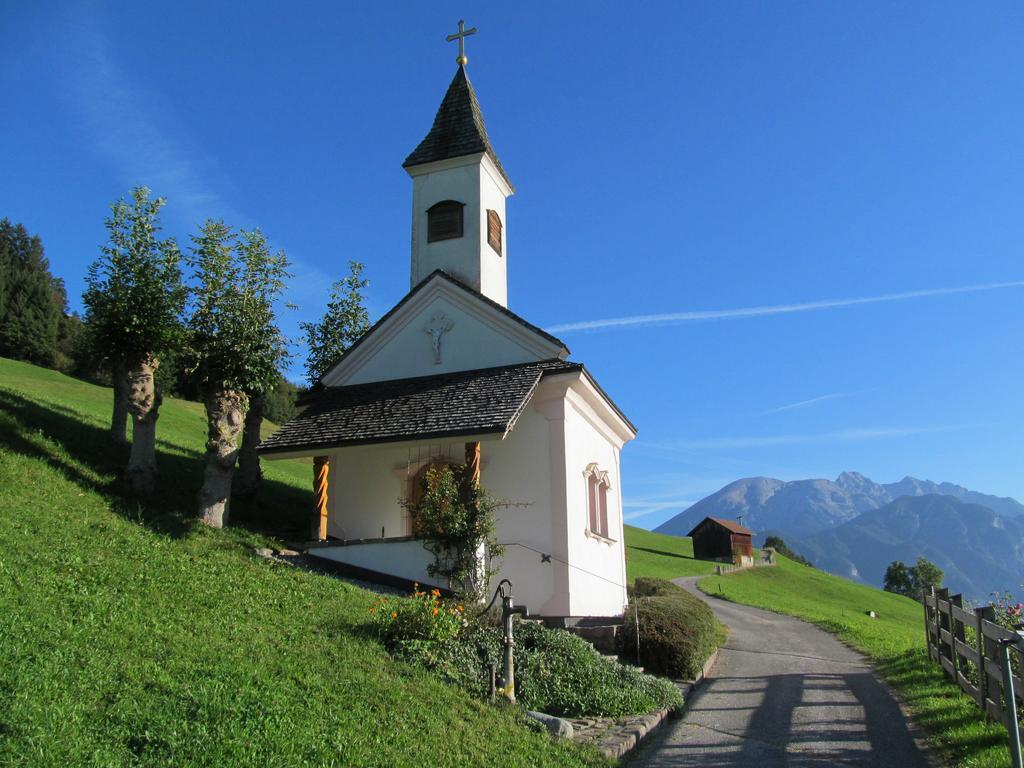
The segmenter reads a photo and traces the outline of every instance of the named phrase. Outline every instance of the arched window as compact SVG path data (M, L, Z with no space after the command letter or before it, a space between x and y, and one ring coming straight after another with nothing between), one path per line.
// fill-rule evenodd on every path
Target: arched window
M488 209L487 214L487 234L488 244L496 251L499 256L503 254L502 247L502 223L499 215L496 211Z
M608 491L611 487L608 472L601 470L596 463L590 463L584 472L587 486L588 520L588 530L592 533L609 539L608 500Z
M464 203L452 200L445 200L435 204L427 210L428 224L427 241L432 242L463 237Z

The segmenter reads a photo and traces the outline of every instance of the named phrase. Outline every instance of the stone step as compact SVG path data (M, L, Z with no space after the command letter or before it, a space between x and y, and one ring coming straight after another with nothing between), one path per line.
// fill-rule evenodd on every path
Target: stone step
M599 652L610 654L616 652L615 638L621 625L611 624L590 626L578 625L565 628L588 642Z

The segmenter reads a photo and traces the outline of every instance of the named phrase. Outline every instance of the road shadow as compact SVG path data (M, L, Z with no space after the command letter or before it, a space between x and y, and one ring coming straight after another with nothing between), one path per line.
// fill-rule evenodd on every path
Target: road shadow
M0 422L0 448L44 461L76 485L104 495L109 501L111 510L126 519L170 537L183 537L195 524L196 497L202 481L204 463L203 446L188 452L159 440L157 444L158 490L152 498L143 500L126 493L120 477L129 455L129 447L112 444L107 429L84 420L81 414L58 404L41 402L0 387L0 412L11 416L20 426ZM288 540L304 540L311 493L283 483L264 479L257 494L252 499L236 499L231 502L229 524Z
M805 768L831 766L926 768L931 764L918 745L897 702L875 675L867 671L846 673L791 673L752 677L715 677L691 699L682 723L665 731L628 762L633 766L708 766L714 768Z

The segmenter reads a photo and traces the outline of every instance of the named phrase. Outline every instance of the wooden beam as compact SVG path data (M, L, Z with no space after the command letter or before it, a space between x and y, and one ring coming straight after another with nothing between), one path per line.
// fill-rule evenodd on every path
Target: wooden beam
M481 443L478 441L474 442L467 442L465 445L465 461L467 472L467 480L475 485L479 485L481 476Z
M328 494L329 456L315 456L314 461L314 476L313 480L314 502L313 512L311 520L311 534L312 540L323 541L327 539L328 508Z

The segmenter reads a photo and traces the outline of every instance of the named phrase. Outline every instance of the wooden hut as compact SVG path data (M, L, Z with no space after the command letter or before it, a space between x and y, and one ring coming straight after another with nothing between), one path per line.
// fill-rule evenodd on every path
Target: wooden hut
M712 560L719 560L745 566L753 565L753 546L752 542L753 532L734 521L710 517L706 517L687 534L693 539L694 556L699 559Z

